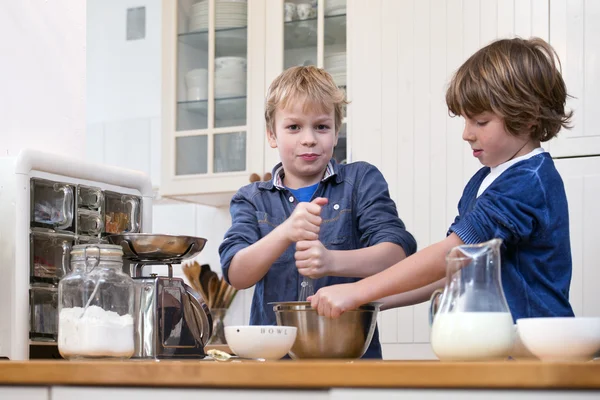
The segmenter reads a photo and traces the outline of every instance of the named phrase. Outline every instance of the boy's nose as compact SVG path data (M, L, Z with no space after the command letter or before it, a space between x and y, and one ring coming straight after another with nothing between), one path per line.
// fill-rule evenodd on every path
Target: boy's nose
M314 146L316 143L316 136L312 129L307 129L302 133L301 140L301 144L305 146Z
M465 126L463 132L462 137L464 141L473 141L475 136L474 135L469 128L468 124L465 124Z

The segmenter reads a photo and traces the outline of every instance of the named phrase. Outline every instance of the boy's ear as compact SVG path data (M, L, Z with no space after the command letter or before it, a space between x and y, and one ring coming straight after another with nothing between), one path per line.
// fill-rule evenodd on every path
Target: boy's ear
M275 133L270 130L267 130L266 132L268 141L271 148L277 148L277 142Z

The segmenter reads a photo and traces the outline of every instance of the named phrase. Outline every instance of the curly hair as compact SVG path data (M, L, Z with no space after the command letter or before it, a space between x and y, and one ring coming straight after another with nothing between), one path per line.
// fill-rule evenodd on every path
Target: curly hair
M560 61L556 52L550 45L540 38L522 39L516 38L498 40L479 50L466 61L453 76L446 93L446 101L450 114L454 116L462 115L470 118L487 111L492 112L503 118L506 131L515 136L528 132L532 139L544 142L556 136L562 127L568 128L573 112L564 110L568 94L560 70Z
M268 131L275 133L275 113L277 109L285 109L293 101L304 101L305 111L314 108L327 113L334 111L335 133L339 132L342 123L344 106L349 103L346 99L344 90L338 88L330 74L323 69L312 66L297 66L285 70L272 82L267 93L265 108L265 120Z

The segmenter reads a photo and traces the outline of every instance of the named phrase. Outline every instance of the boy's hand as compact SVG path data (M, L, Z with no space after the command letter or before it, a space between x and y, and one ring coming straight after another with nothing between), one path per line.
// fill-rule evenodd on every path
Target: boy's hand
M318 240L314 240L310 241L303 241L297 242L295 256L297 270L301 275L316 279L329 274L332 268L333 262L333 257L331 251L325 248L323 244Z
M342 284L334 285L322 288L313 296L308 297L306 301L310 301L313 309L317 310L318 314L324 316L332 318L336 318L346 311L352 310L357 308L361 305L358 296L358 292L355 283L350 283L348 284Z
M298 204L292 214L283 224L284 232L285 237L291 242L309 241L318 239L319 232L322 219L320 215L322 207L328 203L328 199L319 197L309 203L303 202Z

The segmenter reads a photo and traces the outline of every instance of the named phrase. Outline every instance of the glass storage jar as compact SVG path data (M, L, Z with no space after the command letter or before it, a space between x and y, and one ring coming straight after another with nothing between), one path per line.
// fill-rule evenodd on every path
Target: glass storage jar
M134 351L134 319L133 315L134 303L133 279L122 271L123 253L121 246L105 244L85 244L73 246L71 253L71 271L58 283L59 300L58 349L62 357L68 359L93 358L130 358Z

